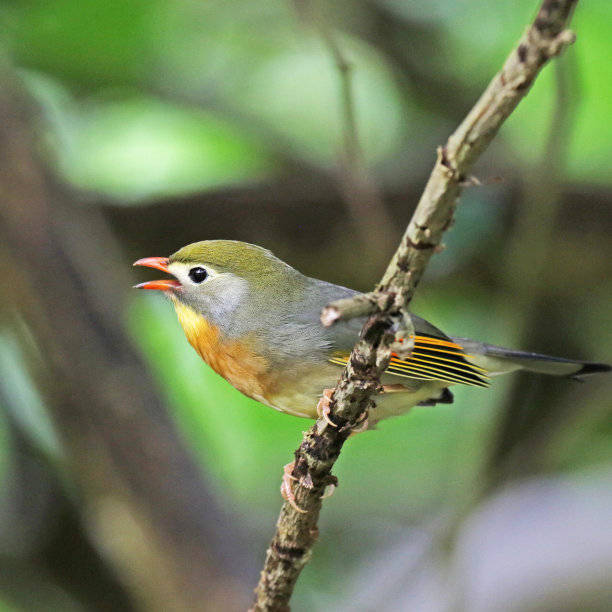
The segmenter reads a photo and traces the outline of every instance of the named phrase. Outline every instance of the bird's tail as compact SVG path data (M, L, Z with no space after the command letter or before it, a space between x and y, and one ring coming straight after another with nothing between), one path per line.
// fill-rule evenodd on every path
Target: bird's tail
M476 365L486 369L491 376L502 374L518 370L525 370L549 375L562 376L579 379L586 375L610 371L612 367L608 364L602 363L577 361L535 353L518 351L462 338L453 338L465 351L467 359Z

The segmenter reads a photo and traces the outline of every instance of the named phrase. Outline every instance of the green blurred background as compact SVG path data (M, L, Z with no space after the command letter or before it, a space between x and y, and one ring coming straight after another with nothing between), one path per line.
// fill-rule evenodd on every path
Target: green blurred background
M170 254L188 242L215 237L261 244L307 274L366 291L375 284L399 241L442 144L495 73L537 9L535 0L468 1L355 0L330 3L266 1L3 1L0 16L1 163L2 239L0 266L6 279L0 325L0 610L242 610L249 600L280 505L280 475L310 422L278 413L240 395L201 362L182 334L170 304L160 296L132 292L129 286L151 277L129 266L139 257ZM419 409L350 440L335 467L341 486L323 506L318 544L292 598L294 610L606 610L612 605L612 437L609 376L577 382L517 374L494 382L491 389L456 388L454 404ZM579 39L560 60L547 67L473 172L482 185L466 187L443 253L433 258L412 309L451 334L577 359L612 360L611 202L612 6L607 0L579 3L572 25ZM348 61L360 153L347 150L346 105L330 39Z

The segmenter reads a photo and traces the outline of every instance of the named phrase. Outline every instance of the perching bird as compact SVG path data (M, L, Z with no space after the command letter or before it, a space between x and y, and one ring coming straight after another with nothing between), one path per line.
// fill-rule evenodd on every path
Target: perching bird
M305 276L263 248L238 241L208 240L187 245L169 257L151 257L138 260L134 265L156 268L171 274L175 278L141 283L137 288L161 290L171 299L187 339L206 363L242 393L280 411L307 418L316 418L318 408L328 420L324 392L334 387L363 326L364 318L338 322L328 329L320 323L320 312L331 301L356 295L357 291ZM369 427L384 418L405 413L413 406L452 402L453 397L448 388L452 383L487 387L489 377L521 369L560 376L573 377L611 370L607 364L575 361L538 354L511 350L463 338L450 337L423 319L412 314L415 329L414 348L408 360L393 357L381 381L384 388L368 418Z

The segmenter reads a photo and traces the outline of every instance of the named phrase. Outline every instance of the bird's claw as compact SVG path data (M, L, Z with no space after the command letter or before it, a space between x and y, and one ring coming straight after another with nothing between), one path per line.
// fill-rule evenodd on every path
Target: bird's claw
M334 390L332 389L325 389L323 392L321 397L318 402L316 409L318 417L323 419L327 424L335 428L338 428L338 424L333 421L329 416L330 412L330 405ZM351 435L354 434L361 433L367 430L369 425L366 410L360 416L355 427L351 428Z
M292 473L295 466L295 461L285 465L283 469L283 476L280 489L282 497L298 512L304 514L308 512L297 505L295 498L295 494L293 490L292 481L296 481L306 488L313 488L313 482L309 473L302 479L295 478ZM320 498L323 499L330 497L334 492L337 484L337 479L333 476L329 476L329 482Z
M339 426L329 418L331 400L334 390L332 389L325 389L317 405L316 409L318 417L323 419L326 423L335 428Z
M298 481L298 478L292 475L295 464L295 462L292 462L285 465L283 469L283 476L280 491L283 498L299 513L306 513L307 511L299 507L296 502L292 484L292 481Z

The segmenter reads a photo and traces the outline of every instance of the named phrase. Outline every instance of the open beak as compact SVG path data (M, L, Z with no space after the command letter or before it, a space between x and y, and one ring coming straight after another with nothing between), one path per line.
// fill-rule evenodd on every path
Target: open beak
M177 288L181 286L180 282L174 279L162 279L164 280L147 281L134 286L134 288L167 291ZM167 273L170 273L168 269L168 258L164 257L147 257L134 262L133 266L140 266L153 268L161 270Z

